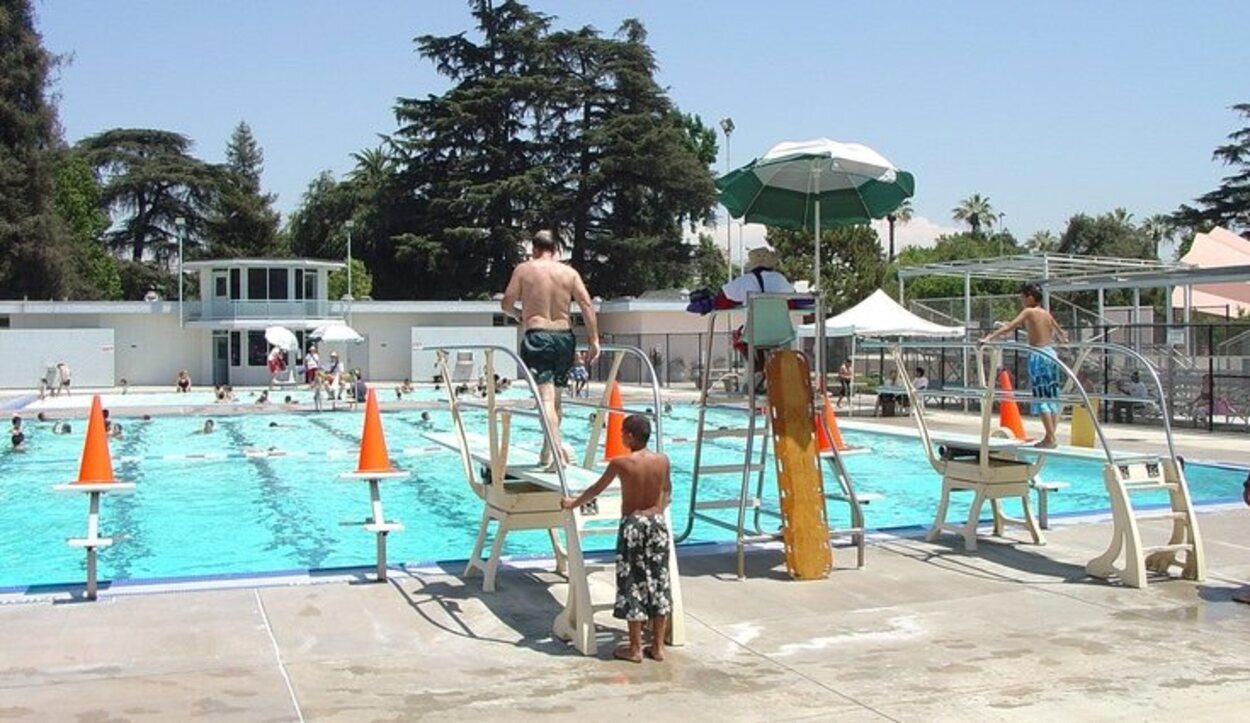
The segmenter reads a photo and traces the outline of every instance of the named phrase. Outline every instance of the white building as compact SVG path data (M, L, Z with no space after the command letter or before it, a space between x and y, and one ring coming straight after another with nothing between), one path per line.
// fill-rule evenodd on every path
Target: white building
M344 267L343 263L303 259L230 259L187 262L183 269L199 281L183 303L176 300L132 302L76 301L0 301L0 354L6 361L6 373L0 376L0 388L35 390L47 367L63 361L72 366L75 387L113 387L124 379L131 385L173 386L177 371L187 369L195 384L262 385L268 383L266 327L283 325L296 333L303 355L315 327L346 322L364 338L358 343L321 345L323 364L332 350L338 350L348 368L360 368L368 379L429 381L435 372L433 346L452 344L497 344L516 350L519 330L515 322L502 314L497 301L332 301L328 299L329 273ZM697 329L703 322L678 312L684 303L625 301L604 304L601 325L605 334L627 335L636 331ZM500 374L515 377L515 370L501 364Z

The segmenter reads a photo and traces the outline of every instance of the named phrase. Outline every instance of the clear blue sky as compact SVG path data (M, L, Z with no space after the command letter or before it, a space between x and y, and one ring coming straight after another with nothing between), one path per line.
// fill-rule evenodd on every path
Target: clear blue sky
M679 106L711 123L727 115L735 120L731 161L740 165L778 141L824 136L869 144L917 177L916 213L939 225L951 227L950 208L975 191L987 195L1012 231L1022 238L1039 229L1061 230L1069 215L1125 207L1138 218L1169 210L1214 187L1224 170L1210 160L1212 150L1237 124L1227 106L1250 100L1250 45L1244 41L1250 18L1249 2L899 2L639 0L535 0L531 6L558 17L558 26L593 25L609 33L628 15L643 20L661 67L661 79ZM59 80L61 118L69 141L120 126L164 128L186 133L206 160L221 161L230 131L241 118L249 123L266 153L265 184L285 213L295 207L307 183L323 168L342 174L353 165L349 153L376 144L376 134L392 132L395 97L439 93L447 84L414 53L413 37L425 33L448 34L469 28L467 4L458 0L344 2L327 0L74 2L37 2L38 26L50 51L74 55Z

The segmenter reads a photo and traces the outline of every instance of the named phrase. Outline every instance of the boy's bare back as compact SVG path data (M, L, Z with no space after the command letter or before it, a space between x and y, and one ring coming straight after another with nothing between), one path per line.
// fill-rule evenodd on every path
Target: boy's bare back
M671 494L670 463L666 455L642 449L628 456L615 459L610 463L610 467L614 467L620 479L622 495L622 517L637 513L648 514L658 514L662 512Z
M1065 335L1052 315L1047 309L1038 306L1023 309L1018 318L1019 325L1026 328L1029 344L1033 346L1050 346L1057 335L1061 341Z

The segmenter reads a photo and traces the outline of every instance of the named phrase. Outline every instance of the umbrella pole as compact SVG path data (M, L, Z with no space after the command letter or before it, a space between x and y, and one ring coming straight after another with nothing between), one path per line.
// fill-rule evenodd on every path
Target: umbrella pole
M814 236L815 240L815 245L813 293L819 295L823 300L823 289L820 283L820 272L821 268L820 261L821 252L820 231L820 200L818 194L815 200ZM825 360L826 352L823 339L817 344L815 358L815 365L821 381L819 387L823 390L825 385L826 373ZM824 321L822 312L814 322L823 327ZM817 309L823 309L823 304L818 304ZM818 177L818 171L814 171L814 176Z

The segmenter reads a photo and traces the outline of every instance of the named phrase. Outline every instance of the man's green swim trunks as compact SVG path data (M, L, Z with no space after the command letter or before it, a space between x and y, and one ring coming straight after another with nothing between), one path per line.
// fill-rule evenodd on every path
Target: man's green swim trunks
M525 332L521 342L520 356L533 375L538 384L553 383L558 387L568 387L570 369L573 364L576 345L575 334L570 330L550 330L532 329Z

